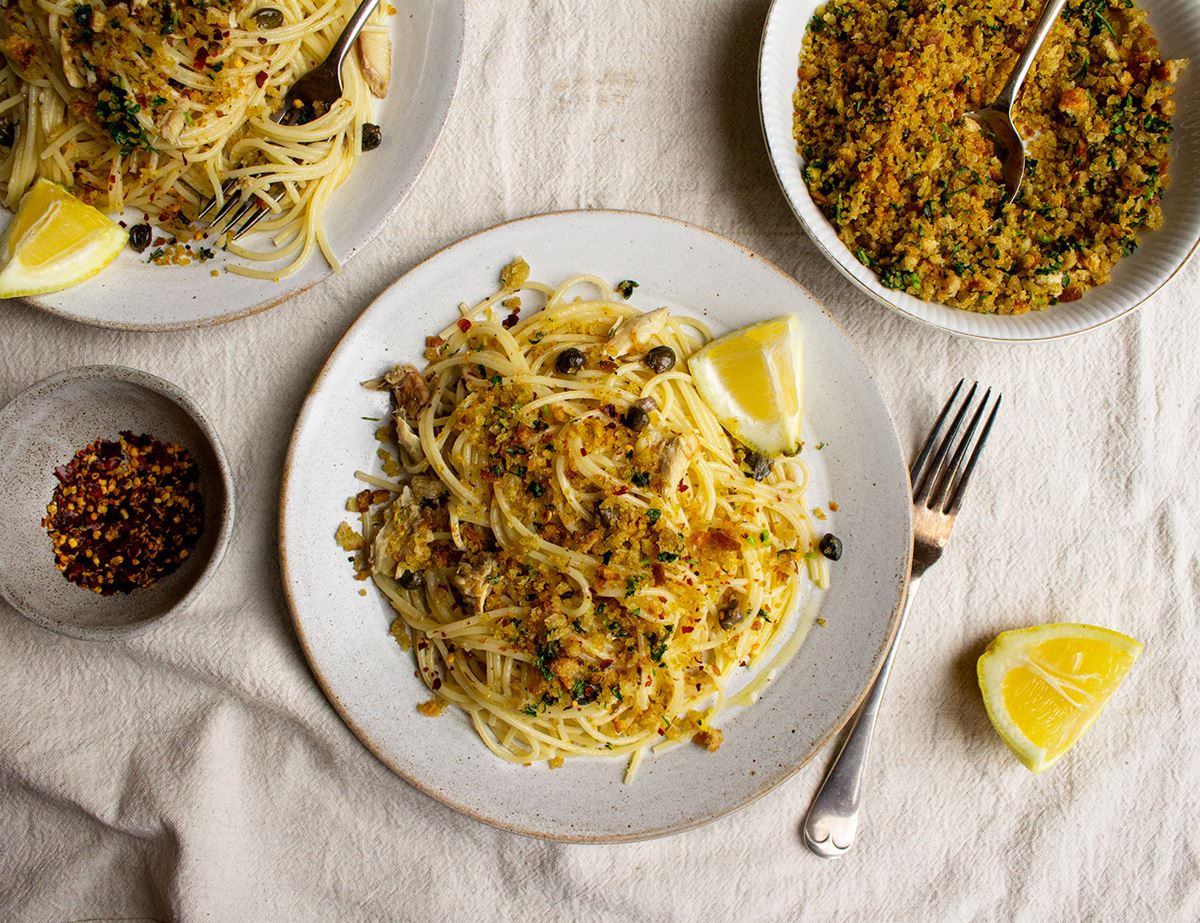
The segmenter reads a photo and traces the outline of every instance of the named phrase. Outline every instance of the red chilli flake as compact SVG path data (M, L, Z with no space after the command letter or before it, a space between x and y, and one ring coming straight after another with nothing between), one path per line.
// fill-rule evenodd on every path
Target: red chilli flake
M457 322L458 328L464 333L470 330L472 326L472 322L466 318L460 318Z
M686 634L694 632L694 627L690 626L685 626L680 629L682 634Z
M436 691L442 687L442 681L440 677L435 677L432 682L431 686L432 690Z
M197 70L202 70L206 65L209 52L206 45L202 45L195 53L193 64Z
M265 84L268 78L267 72L263 71L258 71L255 76L255 81L258 88L262 88Z
M519 317L516 313L512 313L501 322L504 329L510 329L516 326L519 321Z
M580 449L580 453L581 457L585 457L589 454L586 448L581 446Z

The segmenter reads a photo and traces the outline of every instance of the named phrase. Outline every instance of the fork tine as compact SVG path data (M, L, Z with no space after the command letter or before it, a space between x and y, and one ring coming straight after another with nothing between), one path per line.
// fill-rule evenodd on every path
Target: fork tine
M266 206L259 205L247 218L240 227L233 231L230 239L236 241L242 236L250 230L266 216L269 210Z
M919 490L914 495L914 504L920 503L927 504L930 495L939 478L942 467L967 412L973 402L978 386L978 382L974 382L962 405L955 415L949 428L939 444L935 452L929 468L923 479Z
M272 119L279 124L285 126L292 126L297 124L300 120L303 114L303 106L296 106L292 105L292 98L290 97L284 100L284 105L276 114Z
M240 206L227 221L222 229L222 233L227 233L249 212L256 207L257 201L254 195L244 196L239 200L241 202ZM214 220L213 227L217 224Z
M918 488L924 464L935 443L941 427L960 392L965 381L964 377L958 383L949 399L946 403L931 429L924 444L910 468L910 478L914 494Z
M967 428L931 494L928 505L931 509L938 509L946 499L955 481L959 467L970 445L975 432L991 397L990 386L986 391Z
M1002 394L998 394L995 402L973 451L962 474L959 478L945 510L947 514L954 515L958 512L966 486L990 433L1002 401Z
M193 220L198 222L217 204L217 196L210 197L201 211L197 213ZM229 195L232 190L236 185L236 180L231 178L225 181L221 188L221 194L227 204ZM219 217L209 223L214 223Z
M232 210L243 202L243 196L240 194L228 197L225 202L208 224L208 228L215 228L221 223L223 218Z

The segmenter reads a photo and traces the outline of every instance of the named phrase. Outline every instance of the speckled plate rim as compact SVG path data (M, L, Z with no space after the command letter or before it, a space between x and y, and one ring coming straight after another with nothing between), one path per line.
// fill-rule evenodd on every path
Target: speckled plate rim
M121 640L141 633L194 604L222 563L231 541L236 515L236 500L234 480L225 450L216 431L200 408L180 387L165 379L142 370L120 365L100 364L66 369L36 381L21 391L0 408L0 433L6 428L8 417L20 412L22 403L33 399L37 392L45 392L80 379L104 377L143 388L164 397L182 410L195 424L211 448L218 467L218 476L224 488L225 500L220 512L221 519L210 557L187 593L173 606L161 613L127 626L93 629L62 625L26 609L8 595L4 583L0 580L0 597L17 612L30 621L49 630L85 641Z
M896 591L896 602L888 617L888 628L874 655L872 668L858 695L830 729L810 749L789 766L764 777L749 795L723 808L677 824L630 834L596 835L552 835L487 816L412 775L390 757L357 722L321 672L304 631L290 583L285 514L294 453L316 396L336 356L363 316L375 305L374 301L351 324L335 344L307 392L290 441L282 471L277 521L282 588L296 634L314 679L339 716L371 754L411 786L450 809L495 828L532 838L556 842L600 845L644 841L691 830L728 816L769 793L804 767L840 733L860 707L875 680L897 632L911 577L912 551L910 544ZM458 240L420 261L393 282L389 289L411 273L436 260L460 245L508 227L519 225L549 217L579 215L625 215L668 223L707 235L736 250L780 276L810 299L845 341L865 373L867 383L878 396L890 427L890 433L900 458L906 458L891 413L867 365L840 323L800 281L754 251L708 228L670 217L619 209L582 209L534 214L488 227ZM907 465L903 466L904 480L911 495ZM908 526L911 534L911 507Z
M38 296L26 296L13 299L33 308L68 320L95 327L135 332L165 332L207 328L234 322L269 310L322 284L337 273L332 267L326 266L324 272L316 278L233 313L191 321L151 323L108 321L69 311L40 300ZM419 182L440 142L460 85L465 44L466 8L464 0L455 0L457 7L453 76L435 127L417 158L418 164L410 182L393 203L384 219L368 229L339 257L343 271L360 252L368 247L392 221ZM324 259L319 253L314 252L309 259Z
M1146 287L1128 305L1101 318L1057 333L1029 335L968 330L949 322L942 322L921 312L932 309L954 310L882 288L853 257L816 206L802 181L797 185L785 176L784 162L797 156L794 143L781 143L771 129L770 111L774 101L765 78L769 59L783 39L775 37L783 30L779 22L784 13L803 0L772 0L766 18L760 43L758 70L758 99L761 131L773 172L791 210L818 250L857 289L875 302L904 317L931 328L969 339L1007 344L1052 342L1089 332L1131 315L1163 289L1188 263L1200 247L1200 232L1195 236L1183 257L1151 286ZM1006 320L998 315L980 315L989 321ZM1173 188L1177 190L1185 184L1176 176ZM1173 161L1177 161L1179 144L1173 144ZM1200 22L1200 11L1195 18Z

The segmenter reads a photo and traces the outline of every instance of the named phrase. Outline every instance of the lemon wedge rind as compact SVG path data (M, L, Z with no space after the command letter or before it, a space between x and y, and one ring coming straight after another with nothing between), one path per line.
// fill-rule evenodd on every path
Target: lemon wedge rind
M995 729L1021 763L1035 773L1043 772L1064 756L1095 721L1144 648L1136 639L1110 629L1078 623L1054 623L1000 633L979 659L977 673L986 711Z

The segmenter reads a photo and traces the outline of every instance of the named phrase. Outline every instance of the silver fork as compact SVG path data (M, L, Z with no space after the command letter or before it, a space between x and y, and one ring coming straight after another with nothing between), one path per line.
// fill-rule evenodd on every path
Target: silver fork
M963 423L974 403L979 383L973 384L943 438L939 436L959 397L965 381L960 381L938 417L910 469L914 500L912 573L897 629L880 671L863 704L853 718L845 740L805 818L802 828L806 845L817 855L828 858L842 855L852 847L858 825L862 782L876 720L904 625L923 574L938 561L950 537L964 493L994 423L1003 395L997 394L977 440L971 444L991 398L991 388L985 392L956 448L954 444Z
M280 108L271 118L278 123L287 126L305 124L327 111L345 93L341 72L347 54L380 0L363 0L323 61L296 81L286 95ZM229 179L222 185L221 196L225 201L208 224L209 229L214 228L233 210L225 226L226 231L233 229L227 240L237 240L263 219L270 209L261 199L262 193L246 196L233 194L238 184L237 179ZM216 204L219 197L213 196L192 220L198 224Z

